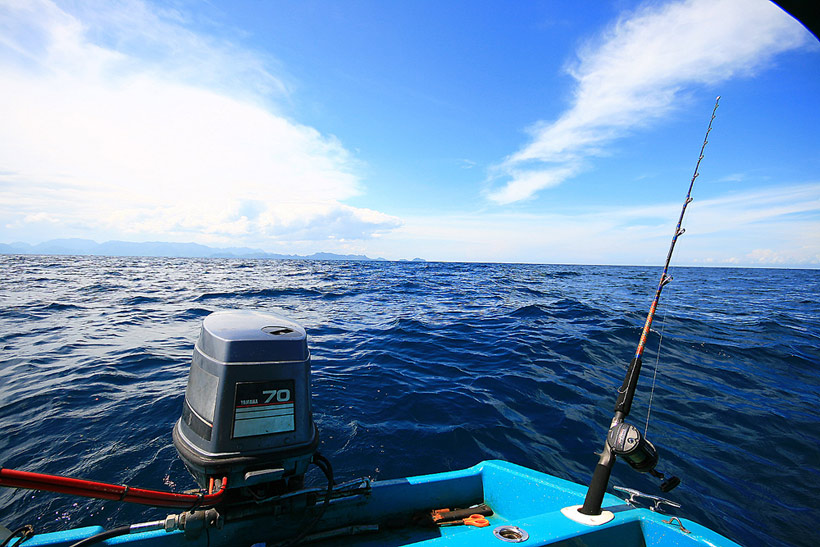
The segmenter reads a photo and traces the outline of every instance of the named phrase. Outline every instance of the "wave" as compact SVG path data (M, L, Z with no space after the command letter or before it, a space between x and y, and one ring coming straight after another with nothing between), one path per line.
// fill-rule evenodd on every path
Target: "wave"
M280 312L306 326L313 359L312 408L321 431L322 447L340 477L395 478L469 466L484 458L502 458L575 481L587 481L609 422L616 393L635 348L659 273L656 268L487 264L431 264L409 267L388 263L356 263L115 258L52 259L36 256L1 260L10 283L4 288L7 305L0 309L0 430L0 460L6 466L163 488L172 483L179 490L195 487L171 444L170 432L180 413L194 341L202 318L226 307ZM649 430L662 455L663 470L682 475L685 486L674 492L685 505L681 513L748 544L759 543L756 532L764 534L766 544L809 545L812 532L802 525L788 526L762 502L764 497L813 523L815 514L811 476L820 476L813 440L820 437L815 409L820 405L820 328L820 279L813 271L733 270L680 268L663 300L644 353L644 368L631 419L644 425L656 359L659 365ZM104 522L112 526L161 518L150 509L82 501L1 490L0 499L8 523L36 522L40 532ZM617 481L651 492L656 483L619 465L614 471Z
M195 298L195 301L205 301L215 299L225 299L236 300L258 298L276 298L292 296L302 297L321 296L321 292L313 289L291 288L283 289L258 289L237 291L225 292L209 292L202 294Z

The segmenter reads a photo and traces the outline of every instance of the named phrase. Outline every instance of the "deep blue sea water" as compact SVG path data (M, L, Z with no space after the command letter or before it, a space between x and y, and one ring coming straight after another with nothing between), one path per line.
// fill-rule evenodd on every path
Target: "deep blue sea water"
M171 444L171 429L180 412L192 349L203 317L216 310L245 309L282 313L306 327L313 356L313 411L322 435L321 451L332 460L338 478L367 476L383 479L463 468L496 457L586 484L610 422L616 392L635 347L661 268L543 265L346 262L26 256L0 256L0 466L178 491L195 487ZM745 545L818 545L820 516L820 272L812 270L673 268L674 282L666 288L644 358L645 366L631 420L643 431L660 331L664 336L648 434L661 453L660 470L679 475L684 483L668 496L684 505L677 514L697 521ZM41 493L0 489L0 522L11 528L30 523L40 532L94 524L109 526L161 518L169 511ZM657 494L656 481L618 462L611 482Z

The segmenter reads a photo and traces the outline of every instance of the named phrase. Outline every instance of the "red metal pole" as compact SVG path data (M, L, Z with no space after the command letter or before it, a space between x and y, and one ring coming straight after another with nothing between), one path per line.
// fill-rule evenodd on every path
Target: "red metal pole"
M186 494L151 490L60 476L43 474L0 468L0 486L47 491L101 499L121 501L153 506L179 508L209 507L218 504L224 495L227 485L227 478L223 478L219 492L208 494Z

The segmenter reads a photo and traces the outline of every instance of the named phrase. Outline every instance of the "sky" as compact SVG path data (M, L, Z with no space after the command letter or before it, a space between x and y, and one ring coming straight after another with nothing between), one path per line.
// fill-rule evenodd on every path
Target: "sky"
M768 0L608 1L495 1L415 0L410 2L302 0L202 2L0 0L0 242L36 243L57 238L138 241L194 242L217 247L250 247L280 254L325 252L446 261L662 265L694 170L717 95L722 96L673 260L676 265L820 268L820 61L820 40Z

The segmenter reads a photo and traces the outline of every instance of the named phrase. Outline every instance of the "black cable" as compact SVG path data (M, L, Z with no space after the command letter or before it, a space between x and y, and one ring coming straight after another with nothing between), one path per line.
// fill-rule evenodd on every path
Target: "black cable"
M332 466L329 460L317 452L311 462L320 468L327 478L328 486L324 500L319 512L310 524L305 527L298 535L282 544L279 547L289 547L294 546L301 542L315 527L322 518L328 507L332 493L333 487L335 483L333 473Z
M34 530L32 525L26 525L19 528L14 531L1 543L0 542L0 547L6 547L11 545L11 540L18 536L19 536L18 541L13 544L13 547L16 547L34 535L35 535Z
M125 525L90 536L77 542L69 547L83 547L90 545L115 537L126 535L130 532L131 526L129 525Z
M327 470L323 470L326 476L330 482L334 485L336 484L333 475L333 471L331 462L329 460L319 453L316 453L314 457L318 465L320 463L326 466Z

